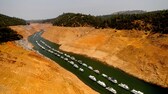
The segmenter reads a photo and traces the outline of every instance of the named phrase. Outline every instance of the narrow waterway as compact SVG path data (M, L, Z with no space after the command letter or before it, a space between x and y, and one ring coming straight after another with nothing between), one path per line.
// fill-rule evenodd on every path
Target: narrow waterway
M159 86L155 85L145 82L126 73L120 70L104 64L99 61L90 58L85 56L71 53L64 52L59 50L59 45L51 42L41 37L42 32L38 32L33 35L29 37L29 41L34 45L34 49L38 51L38 52L51 59L66 69L74 74L86 84L95 90L102 94L109 94L113 93L109 91L104 87L98 84L97 82L99 80L105 83L106 85L106 87L111 87L117 91L117 94L132 94L131 91L133 89L143 92L145 94L168 94L168 90L167 88L163 88ZM62 58L60 58L61 56L65 58L66 56L65 54L75 58L74 60L70 58L67 59L74 62L74 64L71 64L67 61ZM121 83L123 83L129 86L129 90L127 90L117 85ZM109 77L113 77L114 78L117 80L117 83L110 82L108 78ZM97 81L90 80L89 75L91 75L95 77ZM87 66L87 67L79 63L78 60L81 60L84 65L84 62ZM99 70L100 73L96 73L92 70ZM105 73L108 77L105 77L101 75ZM90 66L94 69L89 69L88 66ZM78 66L78 68L73 66L76 65ZM78 69L83 69L83 73L81 70ZM59 56L55 55L57 54L61 55ZM42 48L43 46L45 49L45 50Z

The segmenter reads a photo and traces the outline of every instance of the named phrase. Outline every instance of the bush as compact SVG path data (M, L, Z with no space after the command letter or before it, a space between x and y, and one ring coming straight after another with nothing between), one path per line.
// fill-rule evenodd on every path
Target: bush
M9 28L3 27L1 27L0 30L0 43L10 41L19 40L23 38L21 35L17 34L18 33Z

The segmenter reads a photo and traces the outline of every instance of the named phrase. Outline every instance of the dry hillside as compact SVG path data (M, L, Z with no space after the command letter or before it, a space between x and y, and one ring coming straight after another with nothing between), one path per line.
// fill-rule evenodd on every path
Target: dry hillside
M56 63L48 59L47 59L31 50L26 50L19 46L14 42L10 42L6 43L0 44L0 94L97 94L97 92L96 92L86 85L81 81L73 74L64 69ZM38 30L45 26L38 25L33 24L32 26L15 26L10 28L12 28L24 36L25 41L27 41L27 36L30 35L36 31L34 30ZM24 44L24 41L23 43L20 44ZM26 46L28 45L23 45Z
M148 82L151 82L168 88L168 35L153 34L147 33L146 34L142 31L130 30L125 30L103 29L96 29L88 27L79 27L75 28L67 27L57 27L51 26L46 29L48 31L43 34L43 37L51 41L56 43L61 44L60 50L61 49L70 52L86 55L90 57L92 57L104 62L110 65L118 68L126 72L135 76Z

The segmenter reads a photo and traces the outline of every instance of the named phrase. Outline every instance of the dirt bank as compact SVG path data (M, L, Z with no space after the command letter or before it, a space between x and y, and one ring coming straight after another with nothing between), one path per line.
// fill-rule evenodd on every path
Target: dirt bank
M19 46L14 42L10 42L6 43L0 44L0 94L99 94L86 85L81 81L73 74L64 69L56 63L48 59L47 59L40 55L34 52L29 50L25 50L24 48ZM27 44L24 42L27 41L27 37L37 31L34 30L36 30L43 29L41 28L46 26L47 25L42 26L34 23L34 27L30 26L16 26L10 27L15 30L20 34L24 36L24 39L23 44Z
M126 72L135 76L148 82L151 82L160 85L164 87L168 87L168 35L151 34L147 33L146 34L142 31L130 30L125 30L103 29L96 29L88 27L79 27L75 28L67 27L57 27L51 26L46 29L48 31L43 34L43 37L51 41L56 43L61 44L60 50L61 49L70 52L86 55L100 60L110 65L118 68Z

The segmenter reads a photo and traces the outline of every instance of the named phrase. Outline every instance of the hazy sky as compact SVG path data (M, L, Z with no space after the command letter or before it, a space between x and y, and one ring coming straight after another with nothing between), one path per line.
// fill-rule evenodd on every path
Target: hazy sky
M27 20L34 19L38 19L53 18L63 13L70 12L89 14L93 15L97 15L110 14L114 12L126 10L143 10L150 11L157 10L168 9L168 0L0 0L0 13L5 14L10 16L19 17Z

